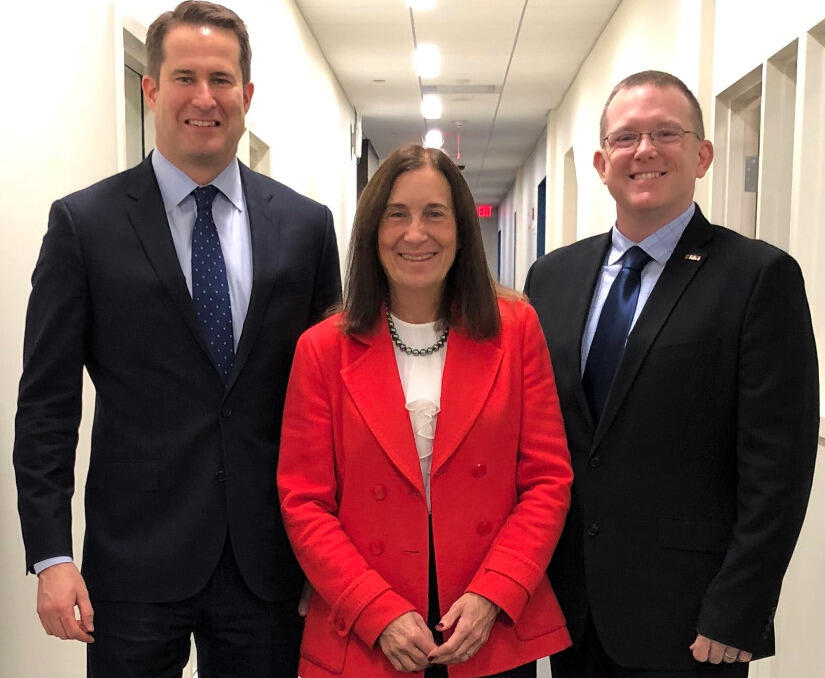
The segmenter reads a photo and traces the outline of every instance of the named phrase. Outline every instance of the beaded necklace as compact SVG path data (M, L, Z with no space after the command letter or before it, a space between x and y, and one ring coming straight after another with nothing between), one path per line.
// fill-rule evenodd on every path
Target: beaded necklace
M393 343L397 346L399 350L408 355L415 356L425 356L434 354L442 348L446 343L449 332L449 328L445 328L436 342L431 346L424 348L413 348L406 345L401 339L396 328L389 310L387 310L386 314L389 330Z

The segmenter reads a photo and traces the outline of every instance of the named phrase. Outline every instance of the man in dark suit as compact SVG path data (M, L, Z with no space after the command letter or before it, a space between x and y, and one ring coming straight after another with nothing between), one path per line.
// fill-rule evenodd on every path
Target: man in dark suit
M594 166L616 202L617 218L612 231L554 251L533 264L525 288L540 317L551 352L575 474L571 511L549 570L575 645L551 659L553 678L693 676L745 676L750 661L774 652L773 619L783 578L801 526L809 495L817 444L818 400L816 352L801 272L792 257L771 246L709 223L693 202L695 180L705 174L713 158L712 144L705 140L700 106L683 82L665 72L647 71L628 77L615 88L604 109Z
M23 374L20 385L14 454L27 569L39 573L37 610L47 634L87 642L90 676L179 676L188 658L190 633L195 633L200 676L295 676L301 628L297 607L303 579L282 528L275 483L281 413L294 346L299 335L341 297L337 245L330 210L239 164L235 155L252 95L249 42L244 23L229 9L208 3L185 2L152 23L147 35L148 73L143 80L144 95L155 116L157 150L139 166L55 202L34 275L27 320ZM72 561L71 501L84 365L95 385L96 399L87 485L82 576Z

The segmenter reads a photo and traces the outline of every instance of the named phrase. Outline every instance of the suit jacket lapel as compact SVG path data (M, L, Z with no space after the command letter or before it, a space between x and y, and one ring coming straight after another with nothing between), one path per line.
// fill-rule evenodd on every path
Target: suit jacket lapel
M369 347L357 360L341 370L342 379L364 421L389 459L420 493L423 498L425 493L418 456L391 340L386 323L380 322L372 334L355 337L355 340L366 343Z
M570 379L569 388L573 395L584 419L592 431L596 426L586 397L581 378L581 346L592 299L606 253L611 244L611 232L609 231L601 236L594 238L581 248L577 259L571 263L571 270L579 272L580 280L578 284L571 280L564 288L570 290L567 311L564 315L571 322L555 327L558 333L558 345L563 347L562 357L553 356L555 370L559 372L566 367L566 376L561 378Z
M625 350L613 381L603 413L595 434L593 449L599 444L615 417L631 386L647 354L665 322L672 312L685 289L707 259L707 249L711 236L709 225L697 206L696 211L675 248L629 336Z
M273 193L269 184L262 184L252 172L243 164L239 162L251 235L253 268L253 279L250 300L233 367L229 377L227 388L231 387L249 356L261 325L280 265L279 259L281 230L281 213L273 199Z
M203 337L202 328L195 314L190 294L175 249L160 192L151 164L151 160L149 156L134 169L136 180L128 194L133 203L127 208L128 217L141 242L147 257L161 282L192 333L194 339L205 353L208 359L212 364L212 355Z
M479 414L490 393L501 363L502 351L499 337L479 342L456 330L451 330L447 346L447 352L442 380L441 409L436 425L431 472L435 473L450 457L464 438Z

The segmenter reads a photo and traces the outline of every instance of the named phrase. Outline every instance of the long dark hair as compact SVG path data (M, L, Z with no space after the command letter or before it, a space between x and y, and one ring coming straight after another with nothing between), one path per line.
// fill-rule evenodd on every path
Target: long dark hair
M496 287L487 266L474 199L461 173L449 157L439 150L425 148L416 144L408 144L394 151L381 165L365 187L358 202L350 245L345 290L343 330L348 334L365 333L373 328L381 313L382 306L388 299L388 282L378 256L378 229L395 181L402 173L428 166L440 171L450 185L456 224L458 249L453 263L446 276L439 305L439 320L449 326L457 327L474 338L481 339L492 337L500 331L500 320L496 298Z

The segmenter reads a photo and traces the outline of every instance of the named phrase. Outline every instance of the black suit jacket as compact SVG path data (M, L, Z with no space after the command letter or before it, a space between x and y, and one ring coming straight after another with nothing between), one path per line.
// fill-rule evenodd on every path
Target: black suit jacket
M23 375L20 383L14 455L27 566L52 556L72 554L70 507L84 365L96 390L89 470L85 490L86 523L82 571L93 600L172 601L187 598L203 587L215 567L228 533L245 582L261 599L285 599L299 595L302 578L284 533L278 505L275 479L282 408L294 347L299 335L340 298L340 277L336 242L330 210L241 165L241 177L249 216L253 256L253 282L249 306L229 383L225 386L207 349L177 257L150 159L140 165L54 203L33 280L26 325Z
M688 648L698 633L761 656L773 654L773 618L783 577L801 526L810 490L818 433L818 392L815 344L801 273L795 261L781 250L708 223L697 208L630 334L600 421L594 424L582 387L580 369L581 341L593 292L610 240L609 232L557 250L535 262L524 287L539 315L551 353L575 474L571 512L549 571L575 642L580 640L589 608L605 651L621 666L656 669L690 668L694 661Z

